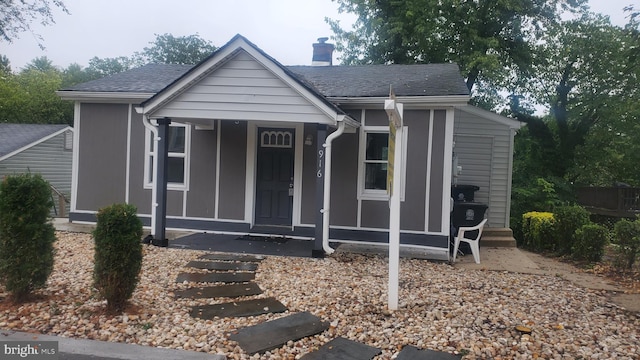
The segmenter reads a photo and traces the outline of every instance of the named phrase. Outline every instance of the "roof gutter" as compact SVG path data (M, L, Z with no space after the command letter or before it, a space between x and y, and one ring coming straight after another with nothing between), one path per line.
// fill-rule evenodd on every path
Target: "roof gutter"
M396 100L404 104L406 109L407 106L418 105L422 107L432 105L440 107L456 106L467 105L470 99L470 95L449 95L445 96L396 96ZM384 101L389 99L387 95L383 97L327 97L328 100L336 104L343 105L361 105L384 104Z
M83 101L104 102L115 102L124 101L129 102L133 100L138 103L150 98L154 95L154 93L138 92L102 92L80 91L74 91L61 90L54 92L63 100Z
M322 242L323 250L328 254L332 254L335 250L329 246L329 222L330 218L331 172L332 150L332 141L343 134L345 129L346 123L344 120L338 122L338 129L332 133L327 137L323 146L325 149L325 163L324 186L324 190L323 207L321 211L323 215L323 237Z

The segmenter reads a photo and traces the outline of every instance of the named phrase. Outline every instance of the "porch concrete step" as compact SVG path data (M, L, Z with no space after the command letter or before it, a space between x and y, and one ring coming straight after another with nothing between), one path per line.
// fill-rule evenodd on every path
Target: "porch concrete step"
M489 247L516 247L516 241L513 235L513 231L509 228L494 228L484 227L482 235L480 242L480 246Z

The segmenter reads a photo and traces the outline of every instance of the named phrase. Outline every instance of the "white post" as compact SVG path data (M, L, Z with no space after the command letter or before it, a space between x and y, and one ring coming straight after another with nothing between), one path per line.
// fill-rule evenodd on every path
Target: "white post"
M398 310L399 266L400 226L400 206L401 190L403 135L403 105L395 101L395 96L391 90L389 100L385 100L385 109L389 117L390 132L388 157L388 185L390 215L389 228L389 272L388 295L388 310Z
M389 293L388 306L389 310L398 310L399 267L400 221L401 176L402 172L403 126L396 129L394 159L394 179L391 185L393 188L390 197L390 212L389 235Z

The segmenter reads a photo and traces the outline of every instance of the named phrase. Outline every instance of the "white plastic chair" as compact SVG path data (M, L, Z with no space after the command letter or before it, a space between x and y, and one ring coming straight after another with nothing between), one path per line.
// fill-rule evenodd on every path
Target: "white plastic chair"
M461 227L458 229L458 233L455 239L453 254L453 261L455 264L458 248L461 241L465 242L469 244L475 261L478 265L480 262L479 244L480 238L482 234L483 228L487 221L485 218L482 222L475 226L471 227ZM475 239L465 238L465 232L469 232L477 230L479 231Z

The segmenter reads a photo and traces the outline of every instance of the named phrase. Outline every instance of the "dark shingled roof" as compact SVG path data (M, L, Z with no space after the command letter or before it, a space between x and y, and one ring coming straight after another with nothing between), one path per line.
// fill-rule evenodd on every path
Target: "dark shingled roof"
M67 125L26 124L22 124L0 123L0 157L4 156L10 153L37 141L67 127Z
M468 95L469 92L461 76L458 66L454 64L416 64L414 65L372 65L350 66L289 66L288 69L315 88L321 94L327 97L388 97L391 84L397 96L431 96Z
M103 92L121 92L125 93L129 92L146 93L157 93L192 68L194 65L158 64L149 64L144 66L120 73L72 86L61 90L66 91Z
M389 95L389 84L393 85L394 92L399 96L435 96L468 95L469 92L460 74L458 66L454 64L416 64L414 65L373 65L351 66L286 66L285 68L303 82L325 97L385 97ZM122 92L157 93L191 69L191 65L170 65L152 64L63 89L63 91L106 92Z

